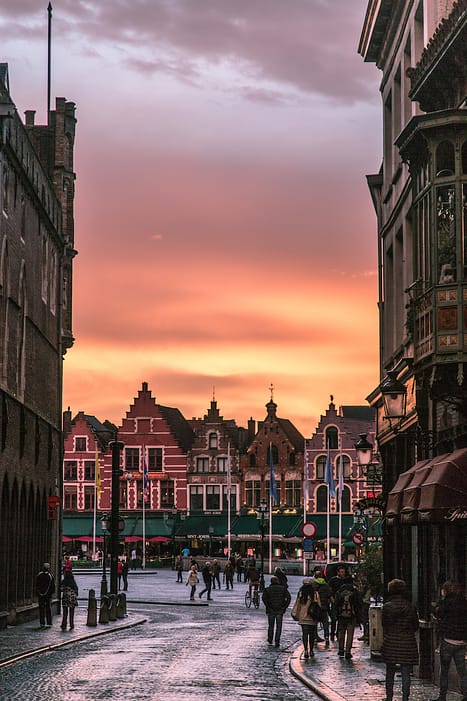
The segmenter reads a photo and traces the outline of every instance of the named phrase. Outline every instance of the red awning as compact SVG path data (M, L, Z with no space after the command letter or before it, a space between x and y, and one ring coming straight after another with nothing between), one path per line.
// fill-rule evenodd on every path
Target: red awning
M63 535L62 536L62 542L72 542L74 539L70 537Z
M93 542L94 538L91 536L82 536L74 538L74 540L82 542ZM98 542L103 542L103 538L100 536L96 536L95 541Z
M418 468L422 467L432 461L426 459L416 463L408 470L400 474L396 483L388 495L388 500L385 515L387 519L392 519L400 514L404 492L411 482Z
M142 542L143 540L142 536L125 536L125 542L134 543L138 542Z
M440 456L433 461L432 469L421 485L418 508L420 520L432 520L467 521L467 449L463 448L452 453Z
M149 541L152 542L169 542L170 540L170 538L165 536L156 536L149 538Z
M434 460L433 459L425 461L417 467L412 476L410 482L404 490L403 493L400 515L402 520L406 522L413 522L417 520L417 514L420 497L421 486L430 473Z

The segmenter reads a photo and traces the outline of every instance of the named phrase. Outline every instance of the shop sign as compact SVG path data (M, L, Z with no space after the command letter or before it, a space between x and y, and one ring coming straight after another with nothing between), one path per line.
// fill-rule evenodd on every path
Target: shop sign
M467 518L467 510L465 509L458 508L456 509L451 509L445 517L445 520L452 522L454 522L460 520L466 520Z

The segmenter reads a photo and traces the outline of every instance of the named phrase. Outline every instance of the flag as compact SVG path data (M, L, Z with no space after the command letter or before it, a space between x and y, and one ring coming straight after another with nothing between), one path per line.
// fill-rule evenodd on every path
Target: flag
M272 450L272 443L270 443L270 495L271 501L276 505L278 500L277 488L274 471L274 464Z
M231 479L231 463L230 446L230 442L228 443L227 460L227 478L226 483L227 493L227 497L229 500L231 493L232 482Z
M341 501L344 486L343 467L343 458L342 453L341 453L339 461L339 467L338 482L339 498Z
M96 444L95 459L95 483L96 491L98 499L100 499L102 490L101 485L100 465L99 464L98 449Z
M309 498L309 455L307 449L307 442L305 439L304 463L304 504L306 508Z
M329 447L328 450L325 468L324 477L324 482L328 485L330 497L335 497L336 493L334 481L333 474L332 462L330 456Z
M145 458L143 451L143 497L146 504L149 500L150 483L147 464Z

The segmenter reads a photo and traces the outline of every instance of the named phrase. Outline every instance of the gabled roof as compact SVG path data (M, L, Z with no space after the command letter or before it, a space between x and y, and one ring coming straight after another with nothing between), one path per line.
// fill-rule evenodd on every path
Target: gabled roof
M166 421L180 446L184 452L186 452L191 449L195 438L195 435L188 422L178 409L170 407L166 407L161 405L157 405L162 415Z

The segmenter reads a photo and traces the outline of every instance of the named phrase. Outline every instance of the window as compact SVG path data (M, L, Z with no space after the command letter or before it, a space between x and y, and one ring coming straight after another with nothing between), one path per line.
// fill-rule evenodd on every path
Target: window
M218 457L217 460L217 471L220 472L227 472L228 462L228 461L227 457Z
M168 506L174 506L174 482L171 480L165 480L160 482L160 498L161 506L167 507Z
M85 437L75 437L75 452L86 452L87 448L87 438Z
M259 506L260 502L260 493L261 485L260 480L251 480L246 482L246 505L250 507L255 507Z
M449 186L437 188L437 247L438 269L438 284L443 284L456 282L457 264L456 237L455 204L455 192L453 187Z
M337 479L339 478L340 470L340 461L342 456L343 470L343 475L344 479L349 479L351 476L351 462L349 456L345 455L337 456L336 461L336 471Z
M64 510L77 510L77 493L76 489L67 488L64 492Z
M77 461L65 461L64 472L64 481L77 481Z
M217 449L218 447L218 436L216 432L211 432L210 434L209 432L208 443L209 449Z
M148 471L163 471L163 448L148 448Z
M320 455L316 460L316 480L323 480L324 478L324 474L326 462L326 455Z
M320 486L316 491L316 512L327 512L327 486Z
M95 461L85 461L84 466L84 480L87 481L94 481L95 479Z
M296 463L296 456L295 452L291 452L289 455L289 465L294 466Z
M196 462L196 472L199 472L204 473L209 472L209 458L207 457L197 457Z
M275 479L277 495L277 499L276 504L280 501L281 492L280 483L281 476L279 475L275 475ZM269 500L270 490L270 482L269 478L265 480L265 485L266 495Z
M249 466L252 467L256 467L256 456L254 453L250 453L249 458Z
M94 507L94 494L95 492L94 487L85 487L84 494L84 506L85 510L93 511Z
M269 465L274 464L272 465L277 465L279 462L279 458L278 449L276 445L272 444L270 444L268 448L267 455L267 464Z
M286 480L285 485L285 497L286 505L290 507L296 507L300 506L301 500L301 480Z
M349 487L345 486L343 487L342 498L342 507L341 505L342 512L351 512L351 493Z
M331 426L326 429L325 436L325 444L326 448L333 449L338 449L338 431L336 427Z
M436 154L436 177L449 177L454 175L455 171L455 157L454 144L449 141L444 141L437 145Z
M220 510L220 485L206 485L206 510Z
M232 485L230 491L230 503L231 513L235 513L236 509L236 499L237 489L236 485ZM222 507L224 511L228 511L227 492L227 487L225 484L223 487L223 503Z
M119 499L119 505L124 509L128 508L127 507L127 485L126 481L124 482L120 482Z
M203 485L190 485L189 492L190 511L203 511Z
M128 472L128 470L139 470L140 462L140 452L139 448L125 448L125 468Z

